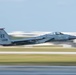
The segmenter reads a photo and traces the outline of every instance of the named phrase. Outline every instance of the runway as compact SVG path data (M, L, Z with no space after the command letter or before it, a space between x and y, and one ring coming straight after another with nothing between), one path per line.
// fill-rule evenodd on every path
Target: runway
M0 66L0 75L76 75L76 66Z
M0 54L76 54L76 52L16 52L10 51L12 52L7 52L3 51L3 53L1 50Z

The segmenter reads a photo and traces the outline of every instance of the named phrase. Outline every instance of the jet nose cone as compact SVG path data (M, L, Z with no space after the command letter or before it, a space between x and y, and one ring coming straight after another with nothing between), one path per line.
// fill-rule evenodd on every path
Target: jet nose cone
M74 39L76 39L76 36L69 36L70 41L71 40Z

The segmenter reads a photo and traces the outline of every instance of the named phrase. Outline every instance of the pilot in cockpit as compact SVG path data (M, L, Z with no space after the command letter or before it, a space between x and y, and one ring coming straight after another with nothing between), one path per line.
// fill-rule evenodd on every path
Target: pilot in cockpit
M52 34L57 35L63 35L63 33L59 32L55 32Z

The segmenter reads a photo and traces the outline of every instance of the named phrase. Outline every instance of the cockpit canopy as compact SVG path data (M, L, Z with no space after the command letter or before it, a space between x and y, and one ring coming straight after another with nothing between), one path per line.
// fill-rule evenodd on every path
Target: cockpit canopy
M56 35L63 35L63 33L59 32L54 32L51 34Z

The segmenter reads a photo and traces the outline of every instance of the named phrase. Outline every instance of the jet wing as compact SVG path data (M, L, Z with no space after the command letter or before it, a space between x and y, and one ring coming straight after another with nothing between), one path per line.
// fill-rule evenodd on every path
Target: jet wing
M44 37L42 38L33 37L33 38L21 39L15 40L11 40L12 44L15 45L25 45L32 44L36 44L38 40L39 41L45 39Z
M50 38L46 37L48 38L42 37L33 37L33 38L21 39L15 40L11 40L13 46L14 45L24 45L33 44L37 44L42 43L49 42L54 39L52 38Z

